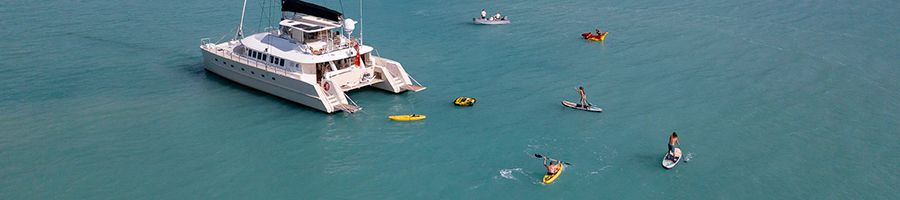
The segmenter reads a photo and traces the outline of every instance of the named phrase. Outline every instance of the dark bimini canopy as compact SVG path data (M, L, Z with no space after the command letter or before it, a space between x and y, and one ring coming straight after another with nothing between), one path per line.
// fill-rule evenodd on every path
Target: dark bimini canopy
M290 12L301 13L335 21L340 21L341 13L322 6L317 5L299 0L282 0L282 11L286 11Z

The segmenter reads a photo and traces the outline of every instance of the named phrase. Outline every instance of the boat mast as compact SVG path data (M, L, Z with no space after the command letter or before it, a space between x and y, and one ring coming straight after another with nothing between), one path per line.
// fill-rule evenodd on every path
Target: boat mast
M244 0L242 10L241 18L239 26L235 37L233 40L238 40L242 38L243 38L243 24L245 13L246 6L247 0Z
M359 40L359 44L362 45L363 41L363 0L360 0L360 22L359 24L360 28L359 34L360 36Z

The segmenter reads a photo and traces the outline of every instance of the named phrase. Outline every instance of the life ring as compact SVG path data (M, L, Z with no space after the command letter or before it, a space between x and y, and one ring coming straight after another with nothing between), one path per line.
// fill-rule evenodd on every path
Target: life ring
M324 82L323 85L322 84L324 90L327 91L330 89L330 84L328 82Z

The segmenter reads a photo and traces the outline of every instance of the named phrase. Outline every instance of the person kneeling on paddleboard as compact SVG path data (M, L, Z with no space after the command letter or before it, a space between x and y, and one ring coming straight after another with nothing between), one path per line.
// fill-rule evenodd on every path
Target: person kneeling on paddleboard
M680 143L678 141L678 137L676 132L673 132L670 137L669 139L668 146L669 156L670 160L675 160L679 158L680 156L675 154L675 145L680 145Z
M578 93L579 92L581 99L580 101L581 107L586 108L590 107L592 106L588 104L586 100L586 95L583 87L581 86L580 85L577 89Z
M562 164L560 161L552 160L551 159L548 165L548 158L544 157L544 164L548 171L547 174L549 175L553 175L559 172L559 170Z

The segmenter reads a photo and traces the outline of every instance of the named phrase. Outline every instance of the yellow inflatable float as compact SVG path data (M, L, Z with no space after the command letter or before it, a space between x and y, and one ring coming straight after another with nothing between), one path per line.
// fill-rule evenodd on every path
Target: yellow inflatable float
M476 99L468 97L466 97L462 96L464 97L459 97L455 99L454 104L458 106L472 106L476 101Z

